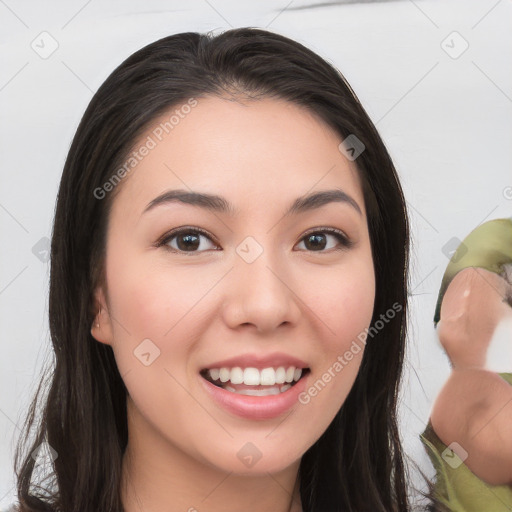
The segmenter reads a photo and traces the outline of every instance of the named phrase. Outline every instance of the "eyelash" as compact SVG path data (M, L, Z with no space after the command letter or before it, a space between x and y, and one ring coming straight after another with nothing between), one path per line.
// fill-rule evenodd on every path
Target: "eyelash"
M199 228L183 227L171 231L162 236L155 244L156 247L162 247L170 252L184 254L191 257L194 254L205 252L206 251L183 251L172 248L167 245L174 238L182 234L199 234L204 236L218 246L217 242L213 239L209 233ZM299 242L301 242L309 236L316 234L324 234L326 233L335 236L342 247L332 248L330 250L308 251L305 252L320 253L329 253L333 250L337 251L349 249L353 246L353 242L341 231L333 228L324 228L320 227L310 231L303 235Z

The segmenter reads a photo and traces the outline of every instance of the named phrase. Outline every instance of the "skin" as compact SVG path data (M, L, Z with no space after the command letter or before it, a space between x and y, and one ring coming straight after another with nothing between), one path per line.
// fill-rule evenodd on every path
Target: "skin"
M465 464L481 479L492 485L512 485L512 387L497 374L486 369L486 356L496 325L507 316L512 316L512 310L505 301L507 290L510 286L503 278L484 269L471 267L460 271L451 282L443 299L441 310L441 320L438 325L438 333L440 341L447 353L453 366L451 374L435 401L431 416L432 425L439 438L447 445L456 440L468 454Z
M327 428L345 400L358 373L363 349L306 405L298 403L280 417L264 420L251 420L233 415L213 402L200 383L199 370L213 362L240 354L282 352L304 359L311 371L310 383L316 382L371 322L375 293L375 278L363 194L355 162L348 161L338 149L341 138L323 122L299 106L275 99L241 102L211 97L197 99L199 103L137 166L136 171L124 179L110 214L106 255L106 283L95 290L96 300L102 311L91 331L97 341L110 345L129 394L127 401L129 440L123 463L123 501L126 512L221 511L301 511L297 474L301 457ZM141 214L149 202L166 190L177 188L222 195L240 211L235 217L180 203L170 203ZM361 213L347 203L333 202L314 210L286 217L282 215L295 198L315 191L340 188L358 203ZM182 226L200 227L210 234L193 254L173 252L154 245L167 231ZM342 230L354 243L350 249L345 248L327 232L324 249L316 250L306 243L305 233L324 226ZM249 235L263 247L263 253L250 265L236 253L236 247ZM147 337L160 349L160 356L146 367L134 355L134 350ZM260 460L249 469L241 463L236 452L249 441L263 454ZM169 242L177 252L178 239Z

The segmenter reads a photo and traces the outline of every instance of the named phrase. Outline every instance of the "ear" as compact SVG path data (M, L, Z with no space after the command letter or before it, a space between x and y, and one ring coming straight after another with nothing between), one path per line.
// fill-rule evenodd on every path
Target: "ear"
M99 286L94 293L94 301L97 314L94 319L91 328L91 335L99 342L109 345L113 345L113 334L112 323L107 304L104 291L102 286Z

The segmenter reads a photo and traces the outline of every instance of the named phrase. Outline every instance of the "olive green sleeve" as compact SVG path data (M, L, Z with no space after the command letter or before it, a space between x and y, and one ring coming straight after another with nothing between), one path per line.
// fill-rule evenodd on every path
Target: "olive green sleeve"
M430 420L425 430L421 435L420 438L436 472L434 492L437 499L453 512L510 512L512 508L512 486L505 485L495 486L490 485L480 479L462 462L460 458L441 441L433 429ZM503 373L499 375L512 385L512 373Z

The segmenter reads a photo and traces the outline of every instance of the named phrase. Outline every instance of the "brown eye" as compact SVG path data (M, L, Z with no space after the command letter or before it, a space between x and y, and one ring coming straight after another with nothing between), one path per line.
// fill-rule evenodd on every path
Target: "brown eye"
M189 228L185 227L174 230L164 236L161 241L157 243L158 247L162 246L173 252L193 254L204 252L208 250L219 250L218 246L213 242L211 236L206 232L197 228ZM341 231L330 228L313 231L305 235L301 240L308 252L329 252L331 249L338 250L349 248L354 244Z
M306 249L306 250L314 252L326 252L326 250L332 249L349 248L352 244L348 239L341 231L330 229L326 229L308 233L302 240ZM334 239L338 241L338 244L329 242L330 239Z
M170 250L176 252L192 253L197 252L203 252L206 250L212 249L212 247L207 247L209 242L214 248L217 247L212 241L209 235L205 232L196 228L182 228L172 232L165 236L165 238L158 243L158 246L164 246Z

